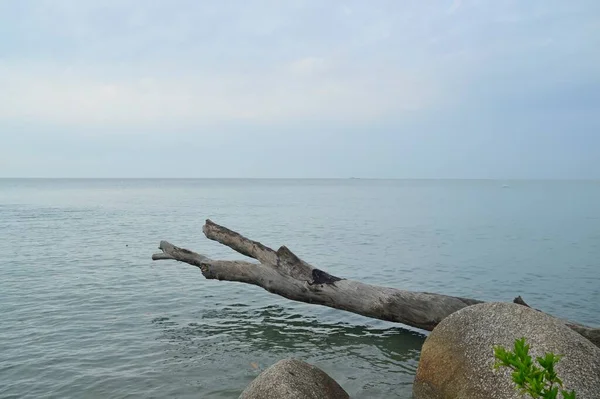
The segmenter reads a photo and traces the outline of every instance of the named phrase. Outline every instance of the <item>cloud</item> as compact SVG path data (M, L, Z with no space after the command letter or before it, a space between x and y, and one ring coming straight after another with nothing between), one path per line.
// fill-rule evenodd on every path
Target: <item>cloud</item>
M0 173L12 175L72 175L124 174L139 175L192 173L196 153L229 153L227 175L269 175L275 168L280 175L316 176L321 165L340 175L482 176L525 175L539 164L533 175L557 175L571 163L579 166L568 169L581 175L600 169L590 141L597 134L600 75L599 35L600 1L533 0L526 2L485 2L478 0L449 0L444 2L347 0L335 2L312 0L226 2L183 0L162 1L130 0L22 0L0 2L0 36L11 39L0 41L0 138L11 154L0 154ZM299 150L320 162L286 165L288 154ZM519 154L529 161L516 164L504 154ZM240 162L249 153L256 154L252 168ZM545 135L553 135L552 145L541 146ZM578 146L571 145L574 132L580 135ZM172 145L172 155L164 153L166 144ZM111 164L111 173L98 165ZM130 166L133 152L139 158ZM154 169L156 158L164 162Z
M183 126L196 126L231 121L248 121L260 123L274 123L286 120L318 119L344 121L359 121L426 107L436 100L432 82L421 76L395 71L386 71L376 76L366 76L341 67L327 69L326 60L309 56L292 62L288 66L260 69L249 72L187 71L171 74L163 69L151 69L138 74L134 68L127 67L123 70L106 72L97 67L69 67L51 64L31 66L6 63L0 65L0 121L25 121L62 126L91 127L144 127L171 124Z
M462 0L453 0L453 1L451 5L448 10L449 13L452 14L456 12L462 5Z
M323 58L315 57L307 57L295 61L291 63L289 67L291 72L298 75L312 75L317 73L322 72L327 68L327 63Z

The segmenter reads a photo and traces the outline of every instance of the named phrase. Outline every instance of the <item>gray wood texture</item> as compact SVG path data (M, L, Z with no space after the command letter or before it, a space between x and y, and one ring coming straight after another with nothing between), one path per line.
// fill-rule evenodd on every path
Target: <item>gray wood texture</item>
M162 240L159 247L162 252L153 255L152 260L174 260L197 266L201 271L205 278L251 284L261 287L270 292L295 301L321 305L356 313L364 316L403 324L430 331L443 319L454 312L468 306L484 302L479 300L426 292L409 291L373 285L334 276L307 263L283 246L276 251L256 241L251 240L234 231L208 220L202 229L206 237L227 246L241 254L254 259L259 262L214 260L205 256L174 245ZM593 342L596 346L600 346L600 329L589 327L563 320L566 325ZM520 296L513 301L524 306L528 306Z

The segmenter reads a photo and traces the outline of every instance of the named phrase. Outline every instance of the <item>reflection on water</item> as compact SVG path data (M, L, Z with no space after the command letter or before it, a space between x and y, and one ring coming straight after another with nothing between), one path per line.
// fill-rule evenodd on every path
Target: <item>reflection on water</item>
M249 381L262 370L282 358L297 357L323 368L341 383L355 397L370 397L368 393L383 390L393 397L408 397L411 382L417 367L419 353L425 337L416 332L397 327L379 328L341 323L324 323L316 318L297 314L281 306L270 306L255 308L242 304L237 304L217 309L204 311L197 315L199 321L180 324L176 318L162 317L153 319L152 323L161 329L160 340L168 343L169 362L191 364L199 362L215 365L225 362L230 370L232 363L237 363L244 374L228 376L229 386L227 392L216 389L211 393L216 397L236 397ZM238 390L231 390L232 380L239 378Z

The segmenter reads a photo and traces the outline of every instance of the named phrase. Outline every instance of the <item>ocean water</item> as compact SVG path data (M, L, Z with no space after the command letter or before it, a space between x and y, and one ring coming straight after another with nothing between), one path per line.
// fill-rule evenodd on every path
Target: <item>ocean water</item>
M248 383L265 368L282 358L297 357L323 368L355 398L409 398L425 332L324 307L292 302L253 286L204 279L197 268L172 261L150 261L161 239L216 258L237 259L243 256L205 238L200 230L206 217L275 248L285 244L303 259L335 275L404 289L423 290L488 300L511 301L517 294L536 307L556 315L592 325L600 325L600 181L245 180L0 180L0 398L236 398Z

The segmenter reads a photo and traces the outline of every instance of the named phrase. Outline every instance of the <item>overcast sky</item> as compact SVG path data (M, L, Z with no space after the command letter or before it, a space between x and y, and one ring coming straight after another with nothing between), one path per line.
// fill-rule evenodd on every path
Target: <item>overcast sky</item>
M386 1L124 0L0 0L0 177L368 177L391 178L600 178L600 0L460 1Z

